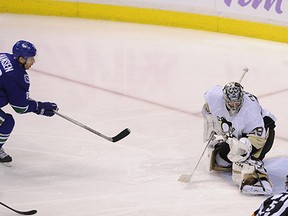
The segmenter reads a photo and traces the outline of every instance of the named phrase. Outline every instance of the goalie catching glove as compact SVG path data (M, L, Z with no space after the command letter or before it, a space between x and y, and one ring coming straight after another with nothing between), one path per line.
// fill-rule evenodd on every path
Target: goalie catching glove
M230 149L230 151L227 156L228 158L231 162L241 162L245 161L249 158L252 151L252 147L251 143L248 138L240 138L239 140L235 138L228 138L226 141L227 144L228 142Z

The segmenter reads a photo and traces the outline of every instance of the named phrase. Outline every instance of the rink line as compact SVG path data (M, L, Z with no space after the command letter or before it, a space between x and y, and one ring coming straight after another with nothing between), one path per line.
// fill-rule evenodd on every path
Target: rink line
M34 69L30 69L30 71L36 72L40 74L52 77L76 84L91 88L115 95L125 97L134 100L149 104L177 112L196 117L201 118L202 118L201 112L190 112L186 110L183 110L170 106L156 102L147 100L145 99L130 95L119 92L104 88L96 86L82 82L65 77L60 76L53 74L48 73L40 70ZM273 92L264 95L258 96L258 98L262 98L281 93L286 92L288 91L288 89L285 89ZM288 142L288 138L276 136L276 138L281 140L285 142Z
M105 88L82 82L65 77L64 77L57 75L48 73L40 70L34 69L30 69L30 71L33 71L39 73L37 74L41 74L59 79L61 79L65 81L81 85L87 87L99 90L105 92L124 97L139 101L156 106L167 109L186 114L191 115L196 117L200 117L202 118L201 112L192 112L185 110L184 110L170 106L153 101L148 100L143 98L135 97L137 96L130 95ZM288 92L288 89L284 89L278 91L272 92L264 95L258 96L256 97L260 98L269 97L269 96L281 93ZM288 139L282 138L280 138L286 141L288 141Z
M283 90L279 90L274 92L268 93L260 96L256 96L259 98L263 98L273 95L286 92L288 91L288 89L281 89Z
M30 71L33 71L38 73L36 74L41 74L52 77L64 80L65 81L70 82L98 90L116 95L132 99L138 101L139 101L156 106L167 109L182 113L198 117L201 116L201 113L197 112L198 113L194 113L189 111L183 110L170 106L166 105L156 102L148 100L131 95L130 95L105 88L96 86L86 83L75 80L65 77L60 76L35 69L30 69Z

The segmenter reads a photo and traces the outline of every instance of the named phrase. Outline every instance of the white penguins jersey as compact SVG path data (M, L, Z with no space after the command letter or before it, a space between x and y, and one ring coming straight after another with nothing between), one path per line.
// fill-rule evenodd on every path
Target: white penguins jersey
M231 131L232 135L239 139L244 135L242 134L248 134L261 139L264 139L266 135L263 118L265 116L270 116L275 122L276 120L275 116L265 109L261 107L256 97L248 92L244 92L243 99L243 103L238 113L231 115L226 107L223 92L223 87L218 85L213 87L206 92L204 96L207 104L208 104L210 113L212 114L216 123L216 129L220 132L227 131L227 124ZM255 146L258 150L261 145L257 147L257 143ZM224 129L223 123L227 123L226 124Z

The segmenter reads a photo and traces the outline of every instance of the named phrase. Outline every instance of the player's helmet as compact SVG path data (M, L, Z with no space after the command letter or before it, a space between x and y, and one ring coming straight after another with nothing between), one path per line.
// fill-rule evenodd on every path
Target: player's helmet
M17 42L16 42L13 47L12 50L13 55L17 60L20 56L27 60L27 58L32 57L34 57L36 55L37 51L36 47L31 43L27 41L21 40Z
M241 84L236 82L231 82L227 84L226 84L223 89L224 98L226 106L232 113L237 113L240 109L243 103L243 88Z

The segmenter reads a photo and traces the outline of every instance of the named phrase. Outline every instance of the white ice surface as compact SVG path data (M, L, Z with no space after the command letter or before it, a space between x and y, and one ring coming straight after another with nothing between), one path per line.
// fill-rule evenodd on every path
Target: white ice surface
M20 210L37 209L39 216L170 216L211 216L241 216L250 215L266 197L258 196L246 196L240 193L232 182L230 174L208 172L208 162L205 155L193 177L191 183L187 185L176 181L182 173L191 174L205 146L202 141L202 119L200 114L204 92L213 85L236 81L240 78L244 66L250 69L243 81L245 89L257 95L262 104L277 116L276 139L273 147L264 161L276 193L284 191L284 179L288 171L288 151L287 120L288 90L287 86L288 48L286 44L229 35L185 29L94 20L18 15L0 14L0 52L11 52L11 48L17 40L25 39L34 43L38 49L37 62L29 72L31 83L31 97L43 101L55 101L60 108L59 112L69 116L109 136L113 136L128 126L131 130L131 135L116 143L111 143L57 116L50 118L43 117L32 114L18 115L8 106L3 108L14 115L16 122L15 128L4 149L13 157L13 167L0 166L0 201ZM5 208L0 206L0 215L11 216L16 214Z

